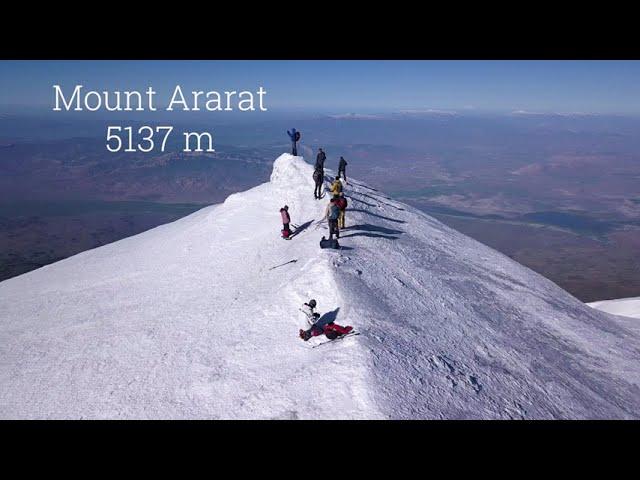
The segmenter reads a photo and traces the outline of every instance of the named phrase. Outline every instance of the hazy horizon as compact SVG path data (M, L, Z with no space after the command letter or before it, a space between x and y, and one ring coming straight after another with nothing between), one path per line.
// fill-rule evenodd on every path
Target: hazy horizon
M640 114L640 61L343 61L104 61L0 61L0 105L51 106L53 97L52 85L58 84L67 89L81 83L88 90L142 90L151 85L163 97L178 83L186 90L252 90L262 85L268 92L268 108L278 110L304 110L366 113L421 109L491 112L525 111L547 113L577 112L599 114Z

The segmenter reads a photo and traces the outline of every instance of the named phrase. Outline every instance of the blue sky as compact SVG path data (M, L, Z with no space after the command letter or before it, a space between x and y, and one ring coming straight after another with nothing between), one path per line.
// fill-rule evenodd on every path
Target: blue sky
M54 83L67 88L80 84L91 90L143 90L152 85L161 99L167 96L177 83L187 90L255 90L262 85L267 91L267 108L278 110L304 110L340 113L349 112L381 112L408 109L442 109L462 111L512 111L640 114L640 61L0 61L0 105L52 106Z

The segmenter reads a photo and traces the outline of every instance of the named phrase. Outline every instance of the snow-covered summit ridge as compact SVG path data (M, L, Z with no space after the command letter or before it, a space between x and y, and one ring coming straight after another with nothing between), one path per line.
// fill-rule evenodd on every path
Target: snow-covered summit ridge
M312 192L314 184L312 176L313 172L313 167L302 159L302 157L298 157L287 154L283 154L275 160L270 178L270 183L276 187L285 188L297 187L300 188L310 187Z
M327 232L322 217L328 198L313 200L312 167L301 158L285 154L275 160L270 182L230 196L224 203L208 207L182 219L0 283L0 418L638 418L640 414L640 333L637 322L590 309L551 282L501 254L362 183L351 180L345 189L349 204L341 251L319 250L318 241ZM298 307L314 297L325 319L354 326L362 335L313 349L297 337L298 329L307 327ZM280 207L286 204L299 231L291 241L280 240Z

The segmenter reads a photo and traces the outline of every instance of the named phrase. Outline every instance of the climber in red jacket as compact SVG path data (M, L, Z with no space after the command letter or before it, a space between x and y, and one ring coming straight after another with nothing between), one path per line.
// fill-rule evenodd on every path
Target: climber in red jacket
M300 329L299 335L304 341L308 341L312 337L318 336L323 334L331 340L335 339L341 335L345 335L349 333L353 330L353 326L348 326L344 327L332 322L321 324L320 319L321 319L320 314L314 311L317 302L313 299L304 304L301 310L307 317L307 321L310 326L311 327L307 330Z

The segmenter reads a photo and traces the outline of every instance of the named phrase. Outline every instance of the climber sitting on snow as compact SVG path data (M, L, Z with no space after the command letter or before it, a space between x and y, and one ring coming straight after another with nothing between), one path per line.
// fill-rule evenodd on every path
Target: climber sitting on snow
M317 305L316 299L312 299L308 302L303 304L301 310L305 315L307 317L307 321L310 326L312 326L317 322L320 317L320 314L314 311Z
M325 324L321 324L320 314L314 311L316 306L316 301L313 299L304 304L302 310L307 317L307 321L310 326L311 327L307 330L300 329L299 335L304 341L308 341L312 337L318 336L323 334L332 341L341 335L345 335L349 333L353 330L353 327L349 326L344 327L336 324L332 321Z

